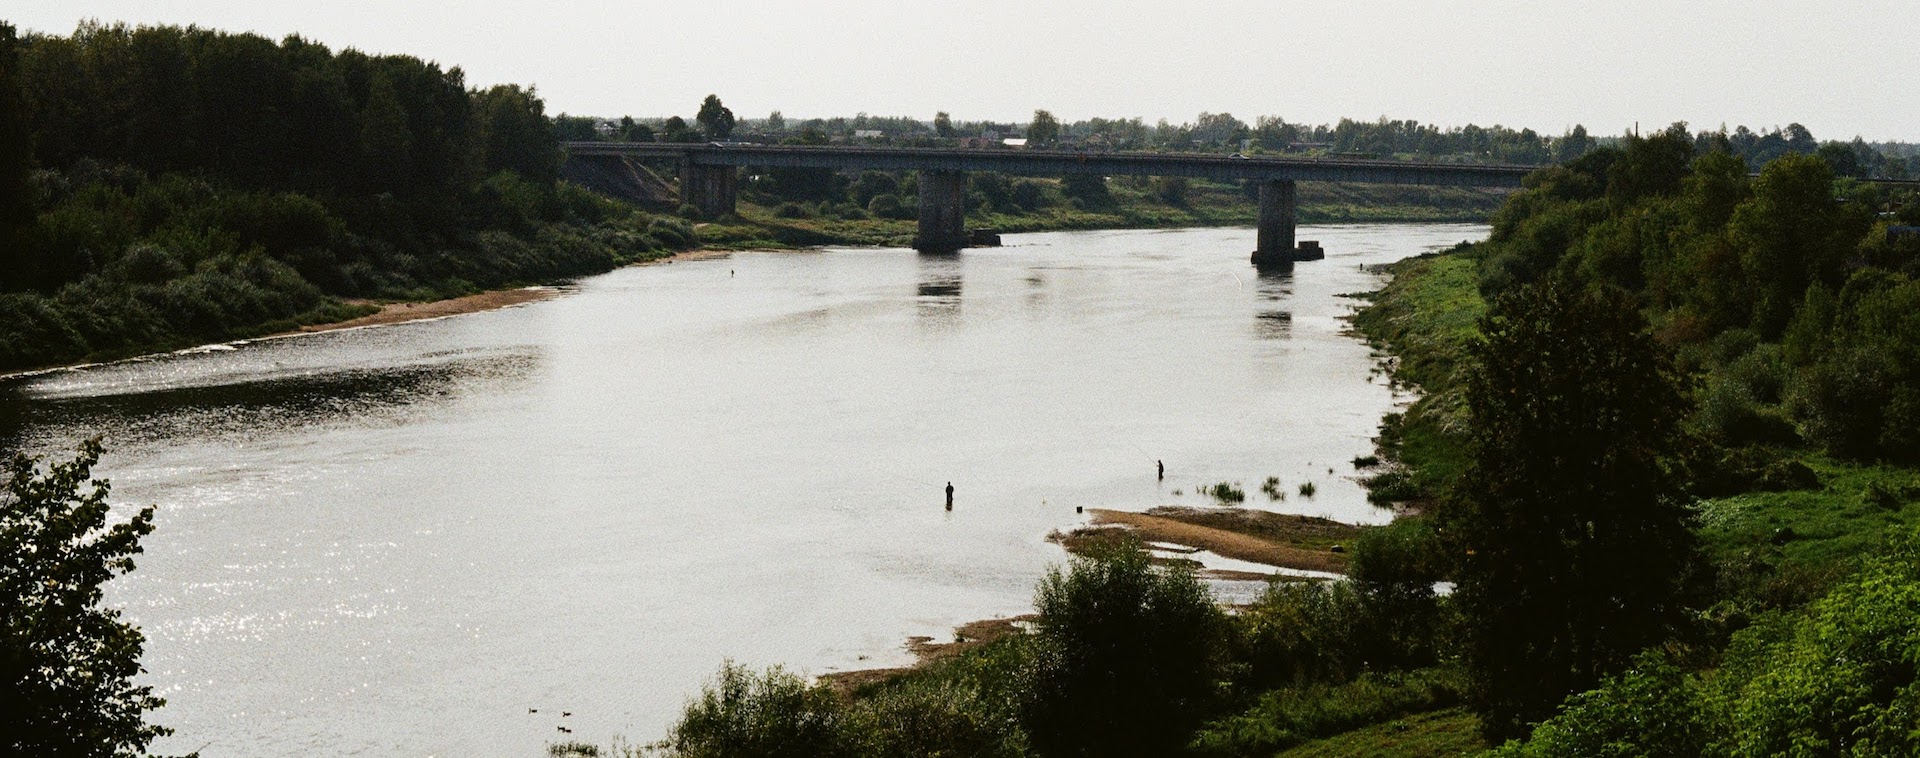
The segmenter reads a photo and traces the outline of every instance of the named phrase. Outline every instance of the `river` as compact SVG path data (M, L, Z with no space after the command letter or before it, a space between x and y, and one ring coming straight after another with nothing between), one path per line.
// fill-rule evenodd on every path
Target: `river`
M112 583L108 597L147 633L145 681L171 702L151 719L179 730L154 749L207 755L539 755L553 739L655 741L723 660L820 672L905 663L907 635L948 636L955 623L1028 611L1036 579L1065 556L1044 535L1079 522L1075 506L1133 509L1201 501L1198 485L1241 481L1252 506L1374 524L1392 515L1366 503L1351 464L1398 401L1344 319L1381 279L1362 268L1485 236L1484 225L1302 226L1330 255L1283 275L1255 275L1249 229L1009 234L1006 247L938 257L875 248L751 253L624 269L585 280L551 301L450 319L256 342L31 377L0 388L0 444L55 455L89 434L104 434L116 508L157 504L157 524L133 573ZM1268 503L1257 485L1277 475L1290 498Z

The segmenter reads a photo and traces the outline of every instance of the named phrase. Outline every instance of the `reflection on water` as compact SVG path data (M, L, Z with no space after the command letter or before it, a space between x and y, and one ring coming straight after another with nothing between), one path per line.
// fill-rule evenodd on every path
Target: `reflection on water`
M147 392L116 392L109 394L75 394L52 383L42 384L38 393L20 389L0 390L0 451L46 447L58 440L86 437L90 430L113 429L113 446L158 444L176 438L238 442L259 434L277 434L287 429L351 419L364 426L382 418L394 425L438 402L454 396L463 382L484 381L504 384L525 379L536 362L536 350L520 350L506 353L453 357L417 365L327 371L223 383L167 386Z
M963 259L959 253L921 253L916 257L921 271L917 286L917 311L923 320L930 325L946 326L954 324L959 318L962 291Z
M1286 339L1292 336L1292 312L1278 310L1256 312L1256 331L1259 336L1265 339Z
M1076 522L1075 508L1199 504L1198 487L1228 480L1252 493L1268 475L1318 492L1256 507L1370 523L1392 515L1367 503L1350 467L1396 400L1343 320L1378 279L1358 269L1485 235L1483 226L1415 225L1316 228L1329 260L1257 276L1245 263L1250 229L1011 235L1007 246L942 257L876 249L765 253L626 269L583 281L573 294L531 306L433 322L268 341L26 378L0 390L3 443L47 454L104 433L116 504L158 507L139 570L113 583L109 598L148 634L145 681L170 701L157 720L179 731L153 748L206 755L538 755L564 724L585 741L655 740L723 659L820 671L905 663L907 635L945 636L956 623L1027 610L1037 578L1063 555L1044 535ZM956 486L956 509L942 508L946 481Z

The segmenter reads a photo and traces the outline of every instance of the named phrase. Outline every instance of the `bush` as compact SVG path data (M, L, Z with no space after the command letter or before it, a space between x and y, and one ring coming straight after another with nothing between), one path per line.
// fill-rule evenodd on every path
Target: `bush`
M1014 699L989 694L991 686L949 670L935 674L910 677L903 683L883 688L858 700L861 722L872 726L871 746L874 758L919 758L923 756L974 756L980 758L1014 758L1029 754L1025 732L1019 727ZM1019 670L995 670L990 674L1003 681L1018 678Z
M1571 696L1558 715L1536 726L1527 743L1509 742L1493 754L1502 758L1545 756L1688 758L1705 754L1708 730L1701 719L1702 703L1696 687L1683 671L1654 653L1642 653L1624 672L1609 678L1600 688Z
M1722 379L1711 386L1701 404L1696 419L1701 431L1722 445L1732 447L1754 444L1782 444L1797 441L1798 437L1791 423L1779 415L1762 408L1746 385L1731 379Z
M1295 745L1410 714L1454 706L1462 701L1467 683L1461 671L1426 669L1403 673L1366 674L1351 682L1337 685L1317 684L1266 691L1246 712L1209 723L1197 733L1189 748L1200 755L1236 756L1271 755Z
M698 701L691 702L665 742L671 755L689 758L804 758L860 755L861 730L853 721L835 694L824 687L808 685L803 679L778 667L758 674L728 661L714 682L704 688Z
M811 217L812 213L799 203L791 202L786 202L778 206L775 211L775 216L779 218L788 219L802 219Z
M1205 587L1186 569L1155 570L1145 552L1132 545L1114 545L1073 561L1068 571L1051 570L1037 591L1038 633L1022 721L1035 747L1047 755L1165 754L1174 751L1213 706L1225 656L1225 619Z
M872 197L867 204L867 210L873 217L892 219L901 217L902 205L896 195L890 194L880 194Z
M1238 504L1245 501L1245 492L1230 482L1221 482L1211 486L1202 487L1203 492L1223 504Z
M1013 203L1022 209L1031 212L1051 205L1053 200L1047 192L1045 184L1032 180L1021 180L1014 183L1010 196Z

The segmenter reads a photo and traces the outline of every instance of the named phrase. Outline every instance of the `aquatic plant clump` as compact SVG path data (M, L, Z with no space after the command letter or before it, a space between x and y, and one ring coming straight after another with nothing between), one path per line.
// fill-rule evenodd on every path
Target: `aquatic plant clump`
M1246 497L1245 492L1233 483L1222 482L1208 487L1203 487L1202 491L1221 503L1228 505L1244 503Z
M1269 499L1276 502L1285 500L1286 496L1284 492L1280 490L1280 479L1274 475L1266 478L1261 487L1261 491L1268 496Z

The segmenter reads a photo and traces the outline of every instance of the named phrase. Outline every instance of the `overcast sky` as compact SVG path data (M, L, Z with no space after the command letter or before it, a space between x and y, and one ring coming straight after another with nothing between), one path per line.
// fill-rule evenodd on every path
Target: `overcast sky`
M1070 121L1097 116L1189 121L1202 111L1312 123L1390 116L1449 126L1496 123L1557 134L1578 122L1600 135L1688 120L1695 128L1805 124L1818 138L1920 141L1920 0L1818 2L1622 0L1604 3L1516 2L1201 0L1031 2L880 0L601 2L399 0L0 0L0 16L27 30L66 34L82 19L198 25L278 37L295 32L336 48L411 54L464 68L470 86L510 82L535 85L553 114L691 116L704 95L715 92L740 116L757 118L779 109L789 118L869 114L1026 121L1037 107Z

